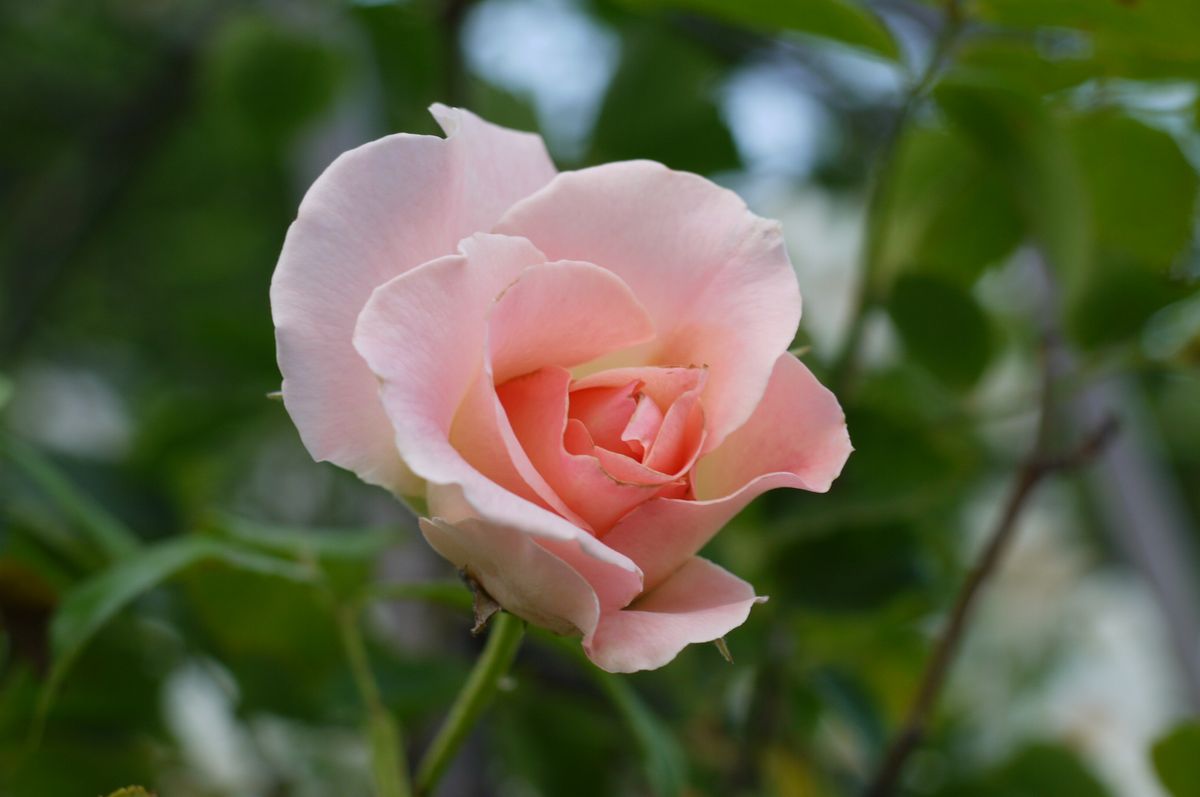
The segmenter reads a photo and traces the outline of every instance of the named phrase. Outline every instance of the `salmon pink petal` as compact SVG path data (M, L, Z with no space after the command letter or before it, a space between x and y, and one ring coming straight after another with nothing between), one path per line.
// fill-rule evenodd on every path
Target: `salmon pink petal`
M643 457L657 436L664 418L663 412L655 401L643 392L637 395L635 408L620 436L621 441L627 444L633 453L639 457Z
M751 419L697 465L693 481L697 501L657 498L633 510L604 537L605 544L629 556L643 571L647 588L652 588L697 553L744 506L767 489L787 487L824 492L840 472L852 449L839 403L796 358L786 354L778 358L765 396Z
M722 637L745 622L753 605L767 599L756 596L752 586L705 559L692 556L665 581L623 610L603 612L595 632L584 640L585 651L594 663L611 672L631 672L660 667L669 662L688 644L712 641Z
M489 310L486 323L487 357L454 422L450 442L478 471L531 501L550 508L575 523L586 524L556 492L519 443L493 385L545 365L568 367L643 341L654 333L644 310L616 275L589 264L565 262L532 266L522 271L519 279L508 285Z
M533 465L545 478L558 496L598 534L605 532L622 516L635 506L653 497L668 480L661 476L652 484L622 482L607 473L596 456L570 453L565 447L564 436L568 425L567 408L570 373L562 368L549 367L508 381L499 387L497 391L516 436Z
M568 415L571 419L578 420L588 431L589 435L596 444L608 450L620 453L632 453L622 436L631 422L639 403L635 395L639 382L632 381L621 387L604 387L582 390L571 390Z
M508 206L547 183L556 172L539 137L491 125L468 112L438 105L431 109L447 134L446 138L400 134L384 138L345 153L332 163L308 191L288 234L271 284L271 298L284 402L312 456L354 471L364 480L406 495L420 492L420 483L395 451L387 417L379 402L376 378L354 350L352 339L358 315L376 287L425 262L453 253L459 240L475 232L490 229Z
M672 171L657 163L641 161L609 164L561 174L541 190L513 206L495 229L500 232L528 237L551 258L589 261L617 273L633 290L647 309L659 333L654 341L627 356L606 361L606 365L707 365L712 372L703 397L710 433L705 450L715 449L725 437L749 418L766 387L775 359L789 347L800 319L800 295L777 223L754 216L738 196L694 174Z

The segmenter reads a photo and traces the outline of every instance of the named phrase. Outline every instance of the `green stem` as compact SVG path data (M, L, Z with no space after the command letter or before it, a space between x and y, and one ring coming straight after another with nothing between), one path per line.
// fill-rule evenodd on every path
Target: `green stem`
M357 688L367 712L367 726L370 742L373 779L378 797L410 797L412 790L408 780L407 767L402 755L403 743L398 725L386 709L370 666L365 645L358 626L357 609L341 608L335 612L342 644Z
M945 66L962 30L963 22L961 7L962 0L945 0L946 19L934 45L934 50L922 73L912 83L882 143L867 198L864 237L860 257L860 279L850 326L832 368L832 382L839 393L850 392L857 378L863 338L870 313L881 301L884 292L883 255L895 158L903 133L917 106L933 87Z
M523 636L524 624L521 619L501 611L494 619L488 641L475 666L451 708L443 724L418 767L416 778L417 795L431 794L476 721L495 693L499 679L509 670Z

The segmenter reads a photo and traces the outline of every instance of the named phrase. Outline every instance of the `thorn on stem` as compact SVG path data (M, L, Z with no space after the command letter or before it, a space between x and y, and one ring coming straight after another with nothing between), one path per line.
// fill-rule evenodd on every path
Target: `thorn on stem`
M471 630L472 636L477 636L485 630L493 616L502 608L473 575L465 568L459 572L461 577L473 594L474 624Z

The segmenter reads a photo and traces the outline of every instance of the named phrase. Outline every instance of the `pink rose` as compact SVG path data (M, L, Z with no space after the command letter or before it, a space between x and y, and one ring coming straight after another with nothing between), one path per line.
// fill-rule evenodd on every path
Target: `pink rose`
M689 643L715 640L744 622L758 598L749 584L696 554L717 531L756 495L779 486L825 492L852 450L837 399L787 350L799 323L801 299L777 223L754 216L736 195L698 176L650 162L624 162L557 174L539 137L494 126L465 111L435 104L432 111L448 137L393 135L338 157L310 189L287 236L270 290L285 403L309 451L401 496L424 496L429 510L421 530L437 552L476 578L504 608L530 622L563 633L581 633L587 655L604 670L627 671L660 667Z

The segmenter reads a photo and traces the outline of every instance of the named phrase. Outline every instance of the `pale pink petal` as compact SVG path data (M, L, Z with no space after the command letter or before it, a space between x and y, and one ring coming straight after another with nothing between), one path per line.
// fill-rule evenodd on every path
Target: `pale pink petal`
M659 333L656 340L630 355L606 360L605 365L707 365L712 372L703 398L710 431L705 450L711 450L749 418L767 384L776 357L789 347L800 318L800 295L777 223L754 216L736 195L696 175L668 170L660 164L641 161L610 164L558 175L549 185L511 208L495 230L529 238L552 259L585 260L616 272L633 290L648 311Z
M657 498L640 506L619 522L603 539L608 546L627 555L642 568L647 589L654 587L695 554L735 515L754 498L768 489L787 487L824 492L842 468L852 449L841 409L832 393L822 386L804 365L787 353L778 359L766 394L752 418L715 451L700 460L692 480L698 501Z
M495 385L545 366L571 367L646 341L655 335L654 326L638 298L622 280L611 272L586 262L561 261L530 267L496 302L489 315L487 333L490 359L488 363Z
M623 610L603 612L595 632L584 640L585 651L594 663L611 672L630 672L661 667L670 661L688 644L712 641L720 638L745 622L753 605L767 599L756 596L751 585L705 559L693 557L675 571L671 577Z
M376 290L361 314L354 339L355 346L378 379L380 397L391 424L395 445L415 474L426 480L430 512L453 523L474 517L563 543L622 572L622 594L635 595L640 588L640 571L627 557L612 551L574 523L514 493L481 474L450 443L451 426L465 393L483 369L487 312L497 296L529 266L541 262L541 254L525 240L503 236L477 235L462 243L463 254L439 259L394 279Z
M436 519L457 527L470 528L485 534L488 529L502 528L519 533L566 564L586 581L598 600L601 609L618 609L627 605L642 592L641 571L624 556L612 551L591 535L568 523L575 533L569 536L550 526L541 512L517 512L502 491L473 490L474 501L465 500L463 486L456 484L431 484L427 490L430 514ZM514 583L497 589L519 593L526 589L520 582L526 577L519 568L503 570L504 578ZM593 628L576 622L576 626L587 635ZM491 558L501 563L507 560L501 551ZM531 596L530 603L536 603L536 596ZM562 523L566 523L556 516L549 515ZM481 526L471 525L478 520Z
M750 420L730 436L720 448L704 458L697 466L694 480L696 494L701 500L723 496L739 489L754 477L770 472L786 472L797 476L802 489L825 493L840 473L852 449L843 411L835 395L820 383L807 367L791 354L784 354L776 360L768 389Z
M600 610L599 599L587 580L561 559L538 544L535 538L513 528L471 519L452 524L442 520L421 518L420 525L425 538L438 553L477 580L496 601L507 610L536 625L561 634L586 633L595 627Z
M376 379L354 351L352 339L357 317L374 289L390 279L425 262L453 253L459 240L477 231L487 231L510 205L548 182L555 172L539 137L494 126L467 112L435 105L432 111L448 134L446 139L402 134L387 137L347 152L331 164L309 190L288 233L272 282L271 299L285 404L311 456L350 469L365 480L403 494L417 493L421 485L395 452L386 415L378 402Z

